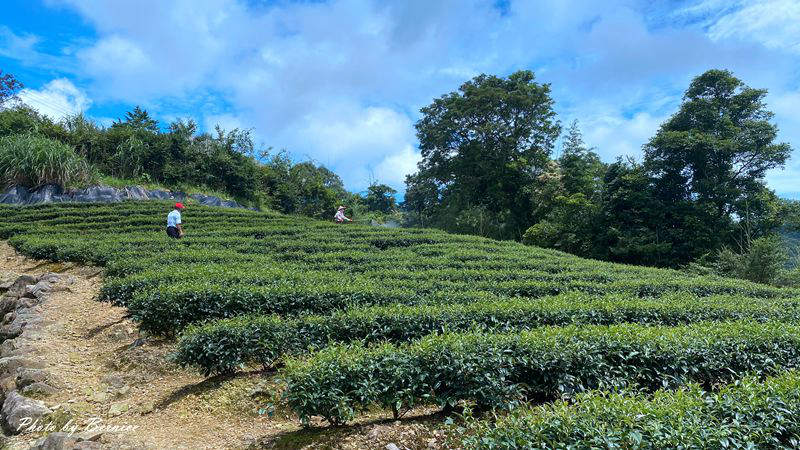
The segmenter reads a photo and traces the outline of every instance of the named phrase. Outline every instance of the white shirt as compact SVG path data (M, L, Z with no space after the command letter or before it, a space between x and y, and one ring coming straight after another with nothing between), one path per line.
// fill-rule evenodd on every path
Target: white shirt
M167 227L177 227L177 225L181 224L181 216L180 212L176 209L175 209L168 214L167 221Z
M334 218L334 219L338 221L342 221L346 220L346 218L344 214L344 210L338 210L335 215Z

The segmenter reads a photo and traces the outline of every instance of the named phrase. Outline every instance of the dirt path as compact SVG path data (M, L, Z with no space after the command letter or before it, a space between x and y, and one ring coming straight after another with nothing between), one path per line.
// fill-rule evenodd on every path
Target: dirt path
M52 271L75 277L69 291L54 293L42 306L43 327L40 332L41 338L36 346L36 358L45 362L46 368L59 377L63 384L59 391L43 400L67 421L71 417L76 424L101 419L103 424L120 427L124 431L103 436L104 441L126 447L171 448L240 448L272 434L298 428L291 422L259 417L255 409L258 403L249 397L263 379L257 373L226 380L207 380L198 374L177 368L166 359L173 344L139 335L136 325L124 317L127 310L94 300L102 281L99 268L44 263L19 256L6 242L0 245L0 273L3 279L10 279L14 273L38 274ZM40 436L29 435L12 438L11 447L27 448Z
M44 362L48 371L56 375L63 382L57 393L42 399L56 414L55 424L75 423L80 431L92 422L120 431L104 433L99 440L108 448L209 449L258 447L275 448L383 448L389 443L397 443L400 448L442 448L443 432L430 429L442 419L423 415L430 411L419 411L422 415L399 422L387 421L385 413L366 417L358 424L346 428L301 430L298 421L279 410L277 414L266 414L263 408L279 395L268 379L255 372L234 377L206 379L197 373L181 369L169 362L168 356L175 343L141 335L135 324L125 317L126 309L95 301L102 280L100 268L43 262L22 257L4 241L0 241L0 280L7 280L18 274L38 274L55 271L72 279L68 291L54 293L41 306L44 321L35 348L35 357ZM28 448L44 433L29 433L11 438L7 443L12 448Z

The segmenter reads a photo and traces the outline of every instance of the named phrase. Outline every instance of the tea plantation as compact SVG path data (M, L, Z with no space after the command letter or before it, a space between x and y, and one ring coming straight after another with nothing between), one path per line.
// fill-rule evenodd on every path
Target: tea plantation
M114 205L67 204L1 209L0 235L25 255L50 260L84 262L106 267L101 299L126 307L144 331L177 338L177 362L209 374L226 373L253 366L276 367L285 386L284 400L305 423L317 415L332 424L346 423L367 410L384 409L398 416L419 405L515 408L495 420L467 420L458 434L466 447L760 447L795 447L800 437L800 378L793 369L800 365L800 292L734 280L693 276L676 271L604 263L514 243L419 229L389 229L329 223L274 213L190 206L184 213L185 239L171 241L163 231L170 204L158 202L128 202Z

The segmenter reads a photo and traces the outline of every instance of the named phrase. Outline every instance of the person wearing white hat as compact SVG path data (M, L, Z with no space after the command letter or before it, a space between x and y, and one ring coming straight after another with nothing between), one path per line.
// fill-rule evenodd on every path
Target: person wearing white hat
M347 218L344 214L345 207L340 205L334 217L334 220L338 223L342 223L346 221L352 221L351 219Z

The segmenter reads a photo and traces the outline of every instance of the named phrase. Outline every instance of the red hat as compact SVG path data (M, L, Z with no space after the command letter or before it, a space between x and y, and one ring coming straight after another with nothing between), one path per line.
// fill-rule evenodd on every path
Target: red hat
M179 209L183 209L185 208L183 204L181 202L177 202L175 205L175 208Z

